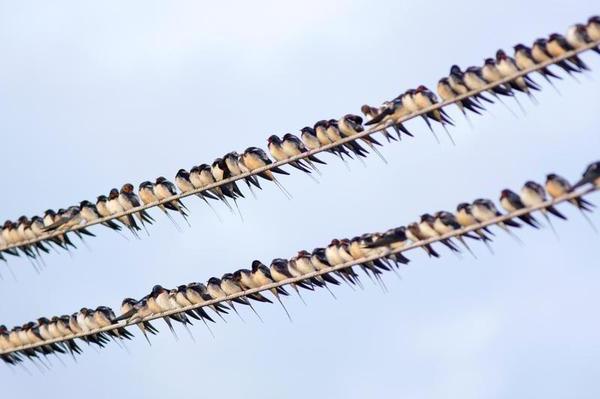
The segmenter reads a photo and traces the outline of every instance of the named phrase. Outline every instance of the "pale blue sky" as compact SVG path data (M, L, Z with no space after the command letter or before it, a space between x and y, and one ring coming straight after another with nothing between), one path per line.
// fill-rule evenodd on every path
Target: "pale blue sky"
M452 64L475 65L498 50L560 30L600 12L596 2L510 1L483 4L475 1L431 2L311 1L292 2L56 2L0 1L0 130L2 137L3 217L15 219L92 198L126 182L138 183L162 174L172 179L177 169L208 161L229 151L265 145L268 135L292 132L315 121L358 111L363 102L375 105L421 83L432 87ZM447 254L437 262L415 253L401 280L390 274L388 295L368 283L363 293L340 287L337 302L325 292L307 296L307 308L294 297L286 301L295 322L290 324L278 306L258 306L266 324L245 312L246 325L235 318L214 328L217 339L212 339L200 324L195 330L196 344L182 330L177 344L163 326L149 349L142 338L129 345L130 355L114 345L100 352L88 348L76 366L70 360L42 376L0 369L3 393L25 397L53 396L99 398L119 396L154 398L176 395L195 397L338 397L395 396L414 398L598 397L599 343L598 239L575 210L562 207L572 220L556 223L561 240L557 241L549 230L520 232L524 247L499 234L494 257L478 246L479 260ZM295 197L289 202L273 186L241 202L245 224L221 207L222 225L199 200L188 200L193 227L180 234L159 214L148 238L126 241L109 231L93 228L99 237L75 253L47 257L47 270L37 276L26 261L11 261L20 281L14 284L2 267L0 321L8 325L103 304L117 308L123 296L141 297L156 283L173 286L248 266L252 260L292 256L297 250L326 244L330 239L383 229L413 221L420 213L453 208L459 202L487 196L496 199L503 187L519 189L522 183L554 171L574 180L590 161L599 159L600 56L585 54L594 72L577 83L569 78L557 83L562 97L546 86L536 107L523 98L528 115L517 120L498 104L489 116L474 119L473 130L452 110L457 126L452 130L458 146L436 145L421 122L410 123L416 139L384 147L389 166L373 156L364 167L353 163L351 173L329 156L320 185L296 173L282 181Z

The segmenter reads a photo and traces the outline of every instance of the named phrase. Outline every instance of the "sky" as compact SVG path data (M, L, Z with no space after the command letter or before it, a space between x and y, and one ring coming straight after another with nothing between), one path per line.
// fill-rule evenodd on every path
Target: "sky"
M485 57L567 27L598 13L597 2L513 1L489 3L461 0L451 2L295 1L258 1L250 2L154 2L0 2L0 120L3 193L0 209L5 220L68 206L129 182L136 184L163 175L173 180L175 172L249 146L265 147L268 135L299 131L304 125L358 111L362 103L376 105L422 83L432 88L453 64L479 66ZM194 397L391 397L424 398L599 397L600 322L596 316L599 239L575 209L561 205L570 222L555 221L559 239L548 229L518 231L523 246L498 232L493 255L475 244L476 258L447 254L433 261L420 252L409 253L412 263L386 278L387 294L365 279L365 290L335 289L336 301L327 292L305 293L306 307L294 296L285 301L294 323L276 306L257 305L265 324L244 309L245 323L233 317L214 326L214 340L201 325L193 327L195 343L180 329L177 343L161 321L156 323L161 331L149 348L141 337L128 344L128 352L113 344L101 352L89 347L76 363L67 358L42 374L30 365L32 374L0 367L3 392L25 398L60 392L61 397L105 398L114 396L154 398L179 395ZM486 197L496 200L504 187L517 190L529 179L541 181L552 171L575 181L590 162L598 160L600 144L600 57L592 53L582 56L594 71L576 81L567 77L556 83L560 95L534 75L543 87L536 106L522 96L526 117L509 101L517 119L498 103L483 117L472 118L472 128L453 107L455 147L444 137L438 146L420 120L407 124L417 137L382 148L389 165L374 156L349 168L327 154L319 184L296 172L281 180L294 197L288 201L273 185L239 202L245 221L218 205L222 223L196 198L187 199L192 227L179 233L162 214L152 210L157 222L141 240L125 239L98 226L92 229L99 236L74 253L46 256L46 269L38 276L26 261L10 259L18 279L15 283L1 265L0 321L8 326L103 304L117 309L123 297L142 297L157 283L170 287L250 266L251 261L293 256L297 250L326 245L332 238L349 237L409 223L423 213L453 208L460 202Z

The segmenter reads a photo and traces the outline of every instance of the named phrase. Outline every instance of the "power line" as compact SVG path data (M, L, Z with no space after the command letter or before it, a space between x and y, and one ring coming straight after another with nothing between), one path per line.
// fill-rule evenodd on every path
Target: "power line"
M381 253L335 266L326 267L321 270L251 289L232 294L222 298L210 300L203 303L189 306L154 314L146 318L120 322L101 328L89 330L88 332L75 334L69 336L47 340L32 344L16 347L4 352L0 352L0 356L12 353L56 343L68 341L93 335L135 325L144 321L148 321L219 303L226 302L231 300L278 287L307 280L317 276L348 268L371 261L387 257L393 254L404 252L431 244L490 226L554 205L585 196L600 189L595 187L582 191L569 193L555 199L546 201L535 206L522 208L517 211L505 214L486 221L474 224L437 237L418 241L399 249L392 250L388 248L381 248Z
M69 232L75 231L135 213L173 201L226 185L233 182L279 167L340 146L344 144L381 131L388 127L378 125L372 128L340 140L286 159L281 161L274 162L266 166L225 179L205 186L201 188L174 195L165 199L137 207L83 224L70 227L63 230L56 230L39 236L34 239L24 241L14 244L0 246L0 251L31 245L35 243L63 235ZM520 71L513 75L483 86L479 89L470 91L451 100L440 102L414 113L398 119L395 123L402 123L406 121L442 108L493 88L507 83L517 78L542 69L600 45L600 40L570 51L560 56Z

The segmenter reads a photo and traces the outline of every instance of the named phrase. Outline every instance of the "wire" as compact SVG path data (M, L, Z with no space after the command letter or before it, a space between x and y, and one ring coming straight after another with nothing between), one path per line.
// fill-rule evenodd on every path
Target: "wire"
M286 159L281 161L274 162L266 166L225 179L205 186L201 188L174 195L159 201L140 206L83 224L45 234L30 240L26 240L16 244L0 246L0 251L29 245L52 238L61 236L68 232L75 231L135 213L173 201L226 185L233 182L285 165L334 148L355 140L384 130L387 126L376 126L372 128L340 140ZM536 65L530 68L522 70L513 75L486 85L477 90L470 91L451 100L440 102L412 114L398 119L395 123L402 123L406 121L458 102L474 95L509 82L517 78L542 69L600 45L600 40L568 52L560 56Z
M85 337L99 333L111 331L121 328L135 325L142 322L152 320L219 303L230 301L237 298L272 289L278 287L310 279L314 277L355 266L367 262L387 257L393 254L400 253L441 241L490 226L557 204L585 196L600 189L596 186L583 191L569 193L555 199L549 200L532 207L527 207L494 218L487 221L474 224L437 237L418 241L399 249L392 250L388 248L382 248L380 253L335 266L326 267L320 270L248 290L243 291L220 298L207 301L203 303L189 306L154 314L145 318L119 322L109 326L50 340L46 340L33 344L19 346L0 353L1 356L54 343L63 342Z

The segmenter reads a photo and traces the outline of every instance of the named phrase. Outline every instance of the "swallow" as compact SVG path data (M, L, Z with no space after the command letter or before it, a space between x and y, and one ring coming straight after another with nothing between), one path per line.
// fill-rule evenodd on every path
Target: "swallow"
M588 166L583 174L581 179L573 185L572 190L574 190L584 185L588 184L592 184L596 188L600 188L600 161L592 163Z
M41 252L49 253L49 249L44 245L42 241L38 241L34 242L37 238L41 236L38 230L33 228L33 222L25 216L20 216L17 222L17 230L20 235L24 240L32 242L31 246L36 251L36 256L43 260L41 257Z
M548 52L547 45L548 41L544 38L536 39L531 49L531 54L533 59L538 63L549 62L553 62L559 67L569 74L574 80L579 81L572 73L582 72L573 66L565 60L555 61L553 56Z
M5 352L13 349L13 346L9 340L8 337L9 332L5 325L0 325L0 351ZM4 354L0 355L0 359L6 363L10 365L16 365L23 361L22 360L18 353L13 353L9 354Z
M240 155L234 151L227 154L223 157L224 161L232 176L238 176L244 173L251 172L240 160ZM251 175L244 178L245 182L252 194L256 197L253 190L253 186L261 190L260 184L256 176Z
M109 193L108 199L106 202L106 207L110 213L111 216L117 214L124 212L125 210L121 204L118 200L119 195L119 191L114 187ZM130 214L118 217L118 220L128 228L132 233L135 237L139 238L139 235L137 233L140 229L132 215ZM98 203L97 206L98 209Z
M179 169L175 177L175 184L178 189L183 193L188 193L196 190L202 187L197 187L193 184L191 180L190 173L184 169ZM213 207L208 201L206 197L214 199L218 199L208 191L201 191L194 194L205 202L220 221L222 220L219 215Z
M552 198L555 199L567 194L572 191L572 186L569 181L562 177L556 174L548 174L546 177L545 189ZM592 212L595 205L581 197L570 199L569 202L576 206L576 207L582 211Z
M116 316L114 312L111 308L104 306L98 306L94 311L92 315L93 320L97 328L103 328L111 326L117 323ZM124 327L121 327L116 329L107 331L108 334L114 338L131 340L134 336Z
M477 199L473 202L471 210L473 217L480 223L486 222L501 216L502 215L491 200L487 199ZM523 243L520 239L509 230L509 227L520 228L521 226L519 223L511 219L507 219L503 221L495 224L500 227L518 242Z
M283 141L279 137L275 135L271 135L268 139L268 148L269 152L274 159L278 162L287 160L290 156L284 151L283 146ZM311 171L309 170L307 165L301 160L289 162L290 166L295 168L310 175Z
M258 260L254 260L251 266L252 274L252 278L255 284L260 287L268 285L275 283L275 281L271 274L271 272L268 267ZM292 319L291 316L282 301L280 295L287 296L289 295L283 286L278 286L270 289L271 293L273 294L280 304L284 310L291 323Z
M585 24L577 24L569 28L567 32L566 39L567 43L574 49L579 49L595 41L589 35ZM596 47L590 48L595 52L600 54L600 48Z
M546 46L547 51L552 57L557 58L562 56L566 53L575 49L567 42L565 37L557 33L554 33L549 36ZM576 54L568 58L568 61L575 65L575 66L581 70L589 71L589 68Z
M270 267L270 271L272 279L276 282L280 282L294 277L289 269L289 261L285 259L281 258L277 258L272 260ZM290 284L294 289L304 304L305 302L300 292L298 287L300 287L309 290L315 290L312 286L306 282L302 281L297 281Z
M68 247L77 248L72 242L68 234L64 233L57 236L52 240L55 244L68 251ZM57 213L51 209L47 209L44 213L42 219L44 227L44 231L55 222L57 217Z
M369 119L365 124L366 126L375 125L380 125L384 128L392 127L396 133L400 141L401 139L401 132L411 137L415 136L405 128L401 121L404 117L405 118L411 114L403 105L400 99L397 98L392 101L385 101L380 108L369 107L367 104L363 106L365 115L371 114L368 119Z
M153 192L158 200L162 201L173 196L177 194L177 191L175 185L164 177L160 176L161 177L156 178L153 188ZM167 209L179 212L182 216L188 225L189 227L190 225L188 218L187 208L180 199L176 199L163 203L164 207Z
M426 239L439 239L440 234L434 227L435 222L436 218L432 215L427 213L422 215L421 214L418 224L419 229L420 233L426 237ZM454 243L449 239L443 239L439 241L452 251L456 252L460 252Z
M144 181L139 185L138 190L139 196L142 202L145 205L157 203L159 200L154 190L155 188L155 184L149 181ZM158 204L158 208L166 215L173 224L178 231L180 231L179 225L177 223L169 213L168 210L177 211L177 209L169 203L162 204Z
M250 171L252 171L272 164L272 161L263 150L257 147L248 147L241 156L240 159L241 164ZM289 173L279 167L275 167L268 170L264 170L257 175L266 180L274 182L286 197L291 198L291 195L273 174L275 173L285 175L289 175Z
M174 300L178 303L180 307L185 307L195 305L195 304L187 298L187 285L179 285L176 289L172 290L174 293ZM215 323L215 321L202 307L191 310L187 310L186 313L192 317L197 319L201 319L205 324L211 333L212 333L205 320Z
M283 139L281 142L281 147L283 151L288 157L292 157L300 155L305 153L309 151L309 150L304 144L301 139L290 133L286 133L283 137ZM303 159L313 170L319 174L321 173L314 163L321 164L327 164L318 158L314 155L310 155Z
M155 285L147 298L148 308L153 314L157 314L171 310L174 310L178 307L174 307L172 302L170 299L169 290L159 285ZM178 338L172 325L170 319L180 322L186 329L192 338L193 339L191 332L188 327L188 324L192 324L185 314L179 313L175 313L168 316L163 317L163 319L177 340Z
M503 50L498 50L496 54L496 63L498 70L504 78L511 77L519 73L519 69L513 58L509 57ZM540 87L527 75L522 75L509 82L510 87L513 89L527 94L530 99L535 102L535 98L530 90L540 91Z
M211 165L211 172L216 182L220 182L229 178L232 177L231 173L227 167L227 166L222 158L217 158ZM219 187L222 193L229 198L233 199L235 205L243 222L243 217L240 210L237 200L238 197L244 198L243 194L237 185L235 181L222 185Z
M134 192L134 186L129 183L125 183L122 187L119 193L118 200L122 207L126 210L130 210L137 207L141 206L140 200ZM145 224L151 224L155 221L148 213L146 210L141 210L135 213L135 215L139 220L145 230L149 234Z
M211 277L207 282L206 286L208 294L215 299L221 299L227 297L228 295L221 287L221 280L215 277ZM232 300L226 300L229 306L238 316L244 323L245 321L240 314L234 304L234 302L243 304L247 305L250 302L246 299L236 298Z
M312 129L313 129L315 135L321 146L329 145L335 142L335 140L330 139L327 133L327 130L329 126L329 121L325 120L320 120L315 123ZM339 157L344 161L345 161L343 157L345 155L352 159L352 157L348 151L342 146L336 146L326 150Z
M326 123L325 133L329 140L333 143L341 141L345 138L342 132L340 131L338 121L334 119L329 119ZM355 140L344 143L343 146L348 149L357 156L357 160L361 157L365 157L368 155L368 151L363 147Z
M514 57L515 63L519 69L523 70L533 68L535 68L539 62L535 60L532 54L532 50L528 47L522 44L518 44L514 46ZM548 67L544 67L536 70L550 85L551 85L556 89L554 82L549 78L553 78L561 80L563 78L553 73Z
M496 208L493 202L487 199L477 199L471 204L460 203L457 207L456 219L462 226L470 226L477 223L484 222L502 215ZM521 243L521 240L508 229L508 227L519 227L522 225L510 219L504 222L498 223L498 226L505 231L518 242ZM476 231L482 239L484 243L491 241L484 232L491 234L493 234L489 228L489 225L481 229L477 229ZM490 245L485 244L492 255L494 253Z
M233 273L226 273L221 277L220 282L220 288L227 296L242 293L244 289L234 278ZM243 305L249 306L253 312L254 312L261 322L264 322L253 306L249 300L247 296L241 296L230 300Z
M500 200L500 204L507 212L512 213L517 211L526 207L519 195L512 191L513 190L505 189L501 191ZM540 227L540 225L533 215L528 213L517 217L530 226L536 228L536 229Z
M210 185L215 185L216 182L211 170L210 166L206 164L200 164L202 165L195 166L190 169L190 175L189 179L195 188L204 188ZM209 198L214 197L220 200L233 212L233 209L227 200L222 191L220 187L214 187L204 191L203 190L203 194Z
M297 254L294 260L294 265L295 269L299 271L302 275L318 271L319 271L318 267L313 262L313 257L311 253L305 250L300 250ZM330 274L332 273L324 273L326 274L317 275L311 279L315 284L324 286L331 294L335 299L335 295L331 291L327 285L327 283L334 285L338 285L341 283Z
M586 26L586 32L591 41L600 41L600 16L593 16L588 19L588 22Z
M379 237L369 234L362 234L364 235L354 237L348 241L349 240L343 240L344 249L350 254L355 261L357 261L374 255L379 257L382 251L367 247ZM392 260L399 268L398 264L408 264L409 260L400 253L391 254L387 257L382 257L360 263L363 270L367 269L372 272L378 278L381 271L392 271L400 277L396 272L396 271L388 261Z
M337 123L338 130L343 137L346 138L354 136L364 131L363 120L360 116L351 114L347 114L338 120ZM381 146L381 144L375 139L369 135L367 135L360 138L363 141L380 157L384 163L388 163L381 153L377 150L376 145Z
M232 278L236 284L240 286L243 290L247 290L259 288L261 287L257 285L252 277L252 271L247 269L239 269L232 274ZM254 293L245 295L249 298L259 302L271 303L273 301L262 295L259 291Z
M412 98L421 111L422 110L429 108L439 103L437 96L424 85L420 85L415 91ZM430 111L423 115L425 121L429 125L427 117L441 124L452 143L455 144L453 139L446 126L447 124L452 126L454 125L451 119L442 107ZM432 129L431 125L429 129Z
M84 200L79 203L80 209L80 214L82 219L87 223L91 223L103 217L98 211L96 205L87 200ZM117 224L111 220L108 220L101 223L103 225L117 232L121 230L121 226Z
M307 268L309 273L317 271L309 260L309 265L302 261L301 260L301 264L298 264L298 257L293 255L288 261L288 268L287 268L292 278L303 277L307 272ZM313 288L316 287L321 288L326 286L326 284L322 278L316 278L317 276L310 278L304 278L302 281Z
M83 308L78 312L73 313L69 318L69 329L75 334L88 334L82 337L82 338L86 343L90 344L94 344L100 347L100 348L104 348L109 341L104 334L100 333L94 334L90 334L92 329L88 326L86 319L90 313L90 309Z
M467 93L478 90L487 84L473 70L469 74L465 74L458 65L452 65L450 71L448 81L453 90L460 95L469 94ZM475 93L470 97L479 102L483 101L492 104L493 101L481 93Z
M206 286L201 283L194 282L188 284L185 288L185 296L188 301L195 305L204 305L206 302L214 299L208 292ZM224 304L216 302L208 306L225 322L227 320L222 316L228 314L228 308ZM196 308L197 313L203 318L215 322L211 317L205 317L209 315L201 308ZM199 309L203 312L198 313Z
M311 261L314 267L319 271L324 270L330 269L334 265L329 262L326 248L314 248L311 254ZM361 286L360 282L359 277L356 273L351 267L340 269L334 272L337 275L351 287L355 285Z
M365 117L367 123L376 117L381 113L380 109L366 105L361 106L361 111ZM397 139L389 133L389 131L384 127L381 132L387 140L388 144L392 141L397 141Z
M451 233L462 228L461 224L457 220L454 214L446 211L438 211L433 216L431 227L440 235L450 234ZM480 240L480 238L468 232L455 236L471 254L473 257L477 258L474 253L463 237L467 237L476 240Z
M420 244L420 242L429 238L423 231L422 233L419 223L412 223L406 226L405 233L408 239L414 244ZM433 249L432 245L428 243L421 246L428 256L437 258L440 257L439 253Z
M453 89L449 82L449 78L443 78L438 81L436 91L440 98L445 102L454 102L464 116L468 120L468 115L465 110L468 110L476 114L481 115L481 111L485 110L483 107L468 97L463 98L457 102L455 99L461 95Z
M533 207L547 201L546 193L543 187L539 184L535 182L531 181L527 181L521 190L520 196L525 206L529 207ZM568 219L553 206L551 205L540 209L540 210L550 224L550 221L546 213L546 211L561 219L565 220Z
M146 299L138 301L132 298L125 298L121 304L121 318L126 319L132 318L135 314L136 319L143 319L151 315ZM151 347L151 342L149 338L148 333L155 335L159 331L148 321L141 321L136 324L137 326L143 334L147 342Z

